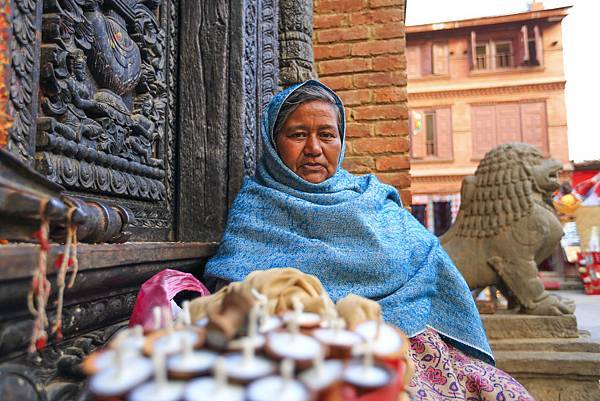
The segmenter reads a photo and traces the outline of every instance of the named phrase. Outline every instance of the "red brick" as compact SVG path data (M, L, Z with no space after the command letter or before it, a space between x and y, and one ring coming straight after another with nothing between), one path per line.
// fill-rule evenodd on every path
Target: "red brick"
M382 182L393 186L400 190L400 189L409 188L411 183L411 179L408 172L402 172L400 173L378 173L377 176Z
M406 0L370 0L368 5L372 8L384 7L389 6L404 6Z
M375 134L378 136L406 136L408 133L408 123L406 119L402 120L386 121L375 122ZM406 107L405 105L402 106Z
M394 119L405 118L409 115L407 109L404 105L398 104L388 104L384 105L372 105L355 107L353 111L353 117L355 121L368 120L377 120Z
M398 192L400 192L401 199L404 206L405 207L409 207L412 203L412 193L410 189L402 189Z
M409 148L409 144L407 138L392 137L394 138L383 138L376 137L372 138L363 138L357 139L352 142L352 148L355 154L372 154L395 153L400 153L407 152Z
M373 57L372 67L373 65L373 71L398 71L406 69L406 59L404 55L384 55L384 56Z
M405 33L405 27L404 22L396 21L385 24L374 26L372 30L374 39L378 39L404 38Z
M405 46L405 39L388 39L390 40L362 41L352 45L352 55L357 56L362 56L386 54L402 54Z
M372 135L373 127L372 123L357 123L351 122L346 124L346 137L352 138L359 137L368 137Z
M314 45L314 56L316 61L328 59L334 59L346 57L351 54L351 44L342 43L344 44L322 45Z
M368 26L352 26L354 27L342 28L337 28L317 31L317 38L319 43L341 42L346 41L354 41L356 40L367 39L369 36Z
M370 100L370 90L366 89L361 89L363 90L341 91L337 92L337 93L343 101L344 105L348 106L352 106L357 105L368 103Z
M374 98L374 103L382 103L405 102L407 99L407 95L406 88L402 87L384 87L382 88L378 88L373 90Z
M349 19L348 14L324 14L326 15L318 14L315 9L315 13L313 19L313 26L315 30L321 29L332 28L347 26Z
M354 88L353 79L353 75L346 75L342 76L336 76L324 77L320 78L320 81L333 90L338 91L336 90L352 89Z
M374 168L374 162L372 157L349 157L344 159L343 166L344 168L352 173L362 174L366 173L370 173Z
M370 25L380 23L384 23L396 21L404 22L404 10L397 8L390 9L382 9L372 10L356 13L351 14L350 19L350 25L354 26L357 25Z
M352 58L350 59L344 59L334 60L320 61L318 64L318 70L320 75L329 75L352 72L362 72L371 70L371 60L363 58Z
M318 2L318 7L315 13L336 13L354 11L362 10L365 5L366 1L362 0L322 0Z
M395 155L393 156L387 156L379 157L376 161L376 169L379 171L385 171L408 170L410 167L410 161L408 155Z
M358 74L354 75L354 86L357 88L363 88L400 85L406 85L406 79L405 74L402 74L402 72L394 71L396 72L384 72L368 73Z

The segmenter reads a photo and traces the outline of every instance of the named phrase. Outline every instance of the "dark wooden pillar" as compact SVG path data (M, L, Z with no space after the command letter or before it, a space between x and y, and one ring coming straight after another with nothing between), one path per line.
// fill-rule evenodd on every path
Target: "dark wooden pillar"
M260 152L259 133L262 110L276 90L278 71L277 18L278 14L275 0L252 0L240 1L214 0L208 1L182 0L182 6L186 11L181 18L180 77L190 77L180 80L181 107L179 116L180 132L178 149L180 154L179 179L180 184L177 239L181 240L219 241L227 217L227 211L245 177L253 174Z

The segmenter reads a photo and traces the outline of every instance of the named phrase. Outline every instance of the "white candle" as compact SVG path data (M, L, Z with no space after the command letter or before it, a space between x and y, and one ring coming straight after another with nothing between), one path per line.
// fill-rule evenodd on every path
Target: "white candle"
M162 325L161 319L162 315L161 309L159 306L155 306L152 310L153 315L154 327L154 331L156 331L160 329Z

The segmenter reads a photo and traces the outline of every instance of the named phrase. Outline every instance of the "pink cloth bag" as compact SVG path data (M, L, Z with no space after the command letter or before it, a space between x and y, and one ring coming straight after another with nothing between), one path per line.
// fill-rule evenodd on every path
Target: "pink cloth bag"
M154 318L152 312L155 306L166 307L171 310L170 302L180 291L193 291L205 296L210 294L209 290L196 278L192 274L170 269L166 269L156 274L141 285L129 322L129 328L140 324L146 331L154 329Z

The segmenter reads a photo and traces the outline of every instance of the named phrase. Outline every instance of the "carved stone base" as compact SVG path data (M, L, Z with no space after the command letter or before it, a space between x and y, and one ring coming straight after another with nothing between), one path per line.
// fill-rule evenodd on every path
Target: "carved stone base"
M499 313L492 315L482 315L482 321L489 340L504 339L537 338L578 338L577 322L574 315L554 316L537 316L508 313Z
M483 316L482 318L498 367L512 375L528 389L536 401L585 401L600 400L600 342L592 341L588 333L583 331L578 332L576 318L572 315L558 317L498 314Z

